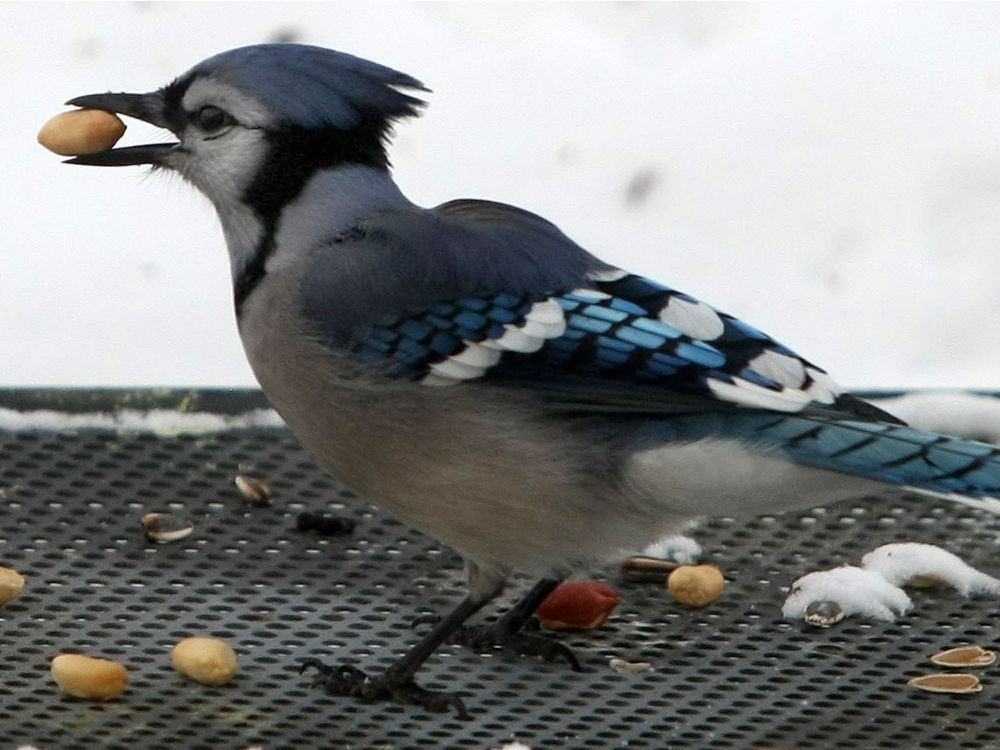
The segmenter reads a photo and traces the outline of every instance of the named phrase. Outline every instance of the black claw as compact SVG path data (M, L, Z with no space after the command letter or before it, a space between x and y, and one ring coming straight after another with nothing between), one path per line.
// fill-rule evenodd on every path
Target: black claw
M343 697L352 697L367 703L390 700L419 706L429 711L439 713L454 709L459 719L470 718L463 701L457 696L449 693L431 691L421 687L408 677L400 678L390 670L374 677L369 677L362 671L348 664L329 666L314 658L306 658L300 665L300 674L310 667L317 670L317 677L312 683L314 687L322 687L331 694Z
M330 669L318 659L311 657L302 660L299 666L299 675L303 674L308 668L315 668L321 673Z
M562 644L556 644L559 648L559 656L565 658L574 672L583 672L582 667L572 650ZM559 657L554 657L552 660Z
M393 689L394 696L401 701L421 706L427 710L436 713L444 713L454 709L459 719L466 720L470 718L463 701L457 696L453 694L429 691L420 687L411 681L400 685Z
M537 656L551 662L564 659L575 672L583 672L579 661L570 649L563 644L540 635L531 635L518 631L512 632L493 625L483 625L481 626L466 626L457 631L451 640L472 650L480 652L488 651L498 646L524 655Z

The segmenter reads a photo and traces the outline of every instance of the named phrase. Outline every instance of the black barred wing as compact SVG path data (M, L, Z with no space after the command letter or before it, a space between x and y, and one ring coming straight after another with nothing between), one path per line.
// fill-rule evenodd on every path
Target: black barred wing
M833 404L841 391L826 373L758 330L687 295L645 278L615 270L591 274L588 287L533 296L499 293L451 300L433 305L424 311L373 327L352 348L360 359L383 368L393 376L433 385L451 385L481 378L513 381L557 394L563 381L578 399L583 382L587 402L600 406L603 392L617 405L632 397L638 402L652 398L662 389L699 394L737 405L794 412L811 403Z

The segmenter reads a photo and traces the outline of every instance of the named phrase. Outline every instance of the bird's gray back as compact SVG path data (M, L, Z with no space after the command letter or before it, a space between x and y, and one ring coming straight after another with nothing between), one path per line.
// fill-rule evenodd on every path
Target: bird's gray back
M498 290L531 296L588 285L587 274L608 267L580 247L549 222L529 212L503 204L477 200L459 200L429 210L414 206L380 211L364 219L318 248L307 264L302 286L304 315L316 328L316 333L333 346L347 346L354 337L365 334L366 328L395 316L418 312L437 302Z

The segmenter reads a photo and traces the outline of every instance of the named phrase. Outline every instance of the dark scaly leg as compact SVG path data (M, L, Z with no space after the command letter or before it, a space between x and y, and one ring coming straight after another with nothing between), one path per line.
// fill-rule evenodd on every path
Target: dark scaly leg
M355 697L367 702L390 700L417 705L435 712L443 712L453 707L460 718L469 718L462 700L456 694L426 690L415 683L414 675L427 658L459 628L465 620L487 603L488 599L475 599L470 596L465 598L455 609L442 619L398 661L381 674L370 676L350 665L328 666L314 658L305 659L299 671L314 667L318 673L313 685L321 686L334 695Z
M304 660L300 667L300 673L309 668L318 670L314 685L321 686L334 695L358 698L365 702L388 700L413 704L435 712L444 712L454 707L460 719L470 718L462 700L453 693L427 690L417 685L414 679L415 673L437 648L461 628L466 620L499 594L503 586L503 578L490 578L481 574L474 565L469 564L470 592L456 608L439 621L401 658L381 674L370 676L348 663L330 667L314 657Z
M565 659L575 671L582 671L579 663L572 651L563 644L545 637L522 632L524 625L529 621L540 604L560 583L559 579L545 578L536 583L526 595L493 623L475 626L460 626L450 640L480 652L487 651L498 645L522 654L539 656L549 661Z

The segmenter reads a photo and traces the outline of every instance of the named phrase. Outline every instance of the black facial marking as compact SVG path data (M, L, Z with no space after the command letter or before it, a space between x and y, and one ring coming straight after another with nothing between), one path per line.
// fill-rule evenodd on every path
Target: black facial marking
M244 302L265 274L265 266L267 259L274 251L274 233L273 227L266 230L251 260L243 269L234 283L234 300L237 318L241 315Z
M188 77L184 77L175 80L161 90L164 104L164 117L169 123L170 130L179 136L189 120L182 106L183 97L191 83L192 79Z
M385 169L389 167L384 141L387 125L383 123L370 123L355 130L345 131L333 128L316 131L293 127L267 132L267 157L242 198L265 222L269 216L276 216L286 204L296 197L310 178L320 169L343 164L359 164Z
M316 131L292 127L266 133L267 156L243 197L243 202L253 209L262 223L264 231L254 256L236 282L234 293L237 316L246 299L265 274L266 261L273 251L278 219L283 208L296 198L309 180L318 170L338 165L357 164L388 170L389 166L385 143L389 125L382 117L369 117L359 128L348 131L332 128Z

